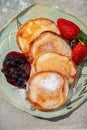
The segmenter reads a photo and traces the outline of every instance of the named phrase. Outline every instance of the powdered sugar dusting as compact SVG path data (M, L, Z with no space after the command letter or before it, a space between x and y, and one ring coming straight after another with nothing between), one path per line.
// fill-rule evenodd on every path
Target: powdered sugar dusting
M60 84L58 78L56 74L52 74L54 75L51 75L45 79L41 80L40 83L40 87L42 87L48 90L53 91L54 91L60 87Z

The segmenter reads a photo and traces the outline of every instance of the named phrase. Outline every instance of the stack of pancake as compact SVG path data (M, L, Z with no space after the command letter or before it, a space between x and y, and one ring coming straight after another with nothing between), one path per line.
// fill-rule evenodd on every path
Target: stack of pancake
M70 46L67 42L61 35L57 25L55 22L49 19L45 18L35 18L29 20L24 24L22 26L18 31L17 34L17 42L18 46L24 54L28 59L28 60L31 64L31 73L30 77L28 81L28 85L26 88L26 94L27 100L31 103L34 108L45 111L52 110L57 108L64 104L67 101L68 91L73 85L74 84L77 77L78 71L77 73L77 68L72 59L72 50Z

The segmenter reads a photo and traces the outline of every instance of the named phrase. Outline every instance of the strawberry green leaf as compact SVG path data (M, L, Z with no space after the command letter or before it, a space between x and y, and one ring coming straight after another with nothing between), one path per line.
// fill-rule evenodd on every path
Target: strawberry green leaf
M78 35L78 40L79 40L85 44L87 44L87 34L85 34L82 30Z

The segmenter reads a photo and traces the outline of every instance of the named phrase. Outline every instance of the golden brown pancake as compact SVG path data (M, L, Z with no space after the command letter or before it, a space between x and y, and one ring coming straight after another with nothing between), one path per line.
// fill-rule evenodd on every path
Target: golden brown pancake
M50 51L48 52L43 52L37 55L34 60L32 66L33 68L33 72L42 71L52 71L50 70L55 71L57 71L66 76L68 80L70 86L73 84L76 79L77 75L77 68L73 62L71 58L70 60L70 58L63 55L59 54L55 52Z
M36 18L28 20L25 24L24 23L17 33L16 40L19 47L23 53L27 56L28 56L29 50L29 44L37 38L43 31L47 31L47 30L55 32L58 34L60 34L59 30L55 22L53 22L53 21L46 18Z
M77 68L73 62L72 59L72 50L65 39L61 36L60 37L60 32L56 24L56 23L49 19L45 18L36 18L28 20L26 23L25 22L22 26L18 31L16 37L17 42L18 46L22 52L26 55L29 61L31 61L31 70L30 77L28 81L28 85L26 89L26 94L27 100L31 103L34 108L44 111L53 110L58 108L64 104L67 100L68 90L74 83L77 77L78 71L77 73Z
M68 83L66 78L61 74L55 71L56 72L52 71L41 71L43 72L38 72L33 74L30 78L28 82L29 85L26 90L26 94L27 100L31 103L34 108L44 111L52 110L57 108L64 104L66 102L68 93Z
M70 46L64 38L54 32L50 31L45 31L41 33L38 38L33 41L32 43L31 41L29 48L30 46L29 51L30 49L29 54L29 56L32 60L37 54L41 53L41 52L46 50L47 51L51 50L54 51L55 51L66 56L72 57L72 50Z

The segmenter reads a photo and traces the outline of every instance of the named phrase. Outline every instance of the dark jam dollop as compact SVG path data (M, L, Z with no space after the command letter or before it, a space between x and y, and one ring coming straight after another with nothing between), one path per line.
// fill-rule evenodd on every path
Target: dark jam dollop
M19 88L25 88L26 86L26 81L29 79L31 66L30 65L30 64L27 60L25 56L21 53L13 51L11 52L10 52L6 55L4 60L3 63L2 71L4 74L8 82L13 85Z

